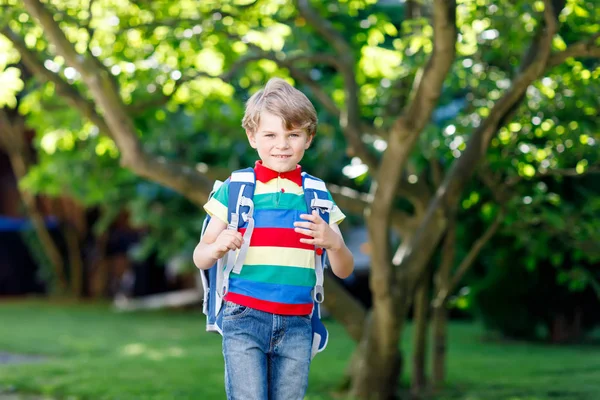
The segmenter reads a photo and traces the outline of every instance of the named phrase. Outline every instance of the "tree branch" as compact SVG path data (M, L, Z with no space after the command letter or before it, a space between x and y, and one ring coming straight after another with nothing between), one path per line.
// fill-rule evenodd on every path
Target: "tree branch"
M129 109L130 114L135 115L149 107L161 106L169 101L183 84L190 82L200 77L215 78L228 82L232 81L238 72L249 63L265 59L273 61L282 67L287 68L295 79L309 86L321 104L333 115L338 117L340 112L334 102L310 76L295 66L298 63L305 62L320 63L333 65L337 62L333 56L326 54L300 55L292 57L279 57L274 53L265 51L254 45L255 49L255 54L250 54L239 58L231 67L231 68L220 75L214 76L202 71L196 71L192 74L186 75L176 82L172 92L168 95L161 94L147 101L130 106Z
M482 236L476 240L465 257L461 262L456 271L448 287L440 291L433 303L433 307L438 307L446 303L449 297L461 281L465 274L471 267L474 263L484 247L495 234L503 221L505 214L505 208L502 206L492 224L490 224Z
M506 213L505 204L511 196L509 188L523 179L509 180L503 184L499 185L493 181L489 174L481 174L484 178L485 183L495 195L496 201L500 202L501 207L496 216L493 223L487 228L485 232L474 244L467 255L458 267L450 285L445 290L440 292L434 301L433 306L436 307L444 304L453 292L479 255L486 243L494 236L501 224ZM568 176L582 176L583 174L577 173L575 169L565 169L563 170L553 170L538 174L534 177L540 177L553 175ZM600 173L600 168L590 168L585 172L590 173Z
M169 95L165 95L161 90L159 95L145 101L130 105L128 108L128 113L133 116L136 115L150 107L158 107L167 103L176 93L181 86L201 77L221 79L225 82L230 82L238 71L244 67L248 63L262 59L262 57L253 55L240 58L229 70L218 76L211 75L203 71L196 71L192 74L184 76L175 82L173 89Z
M454 208L460 199L460 195L476 168L481 159L485 156L492 138L498 130L507 120L507 116L512 116L518 106L524 97L527 87L540 76L546 67L547 61L551 51L552 40L557 28L556 15L562 10L553 8L549 0L545 0L544 23L536 34L528 50L524 55L519 72L511 84L511 86L493 106L489 115L473 133L468 141L466 149L457 160L453 163L442 184L438 189L419 228L416 232L411 243L411 250L399 261L407 266L410 284L408 289L410 297L424 273L427 264L446 226L439 226L439 210L449 206Z
M30 50L26 45L23 39L8 27L3 27L0 32L12 42L16 50L20 53L22 62L30 72L42 81L54 83L57 94L66 99L70 105L79 110L82 115L93 123L104 134L111 137L111 132L104 120L96 111L94 103L85 98L75 87L71 85L58 75L45 68L42 61L37 54Z
M300 14L322 37L326 41L333 47L337 55L345 55L353 53L353 49L341 33L334 28L331 22L327 20L317 13L312 7L309 0L293 0Z
M88 17L85 23L84 27L88 34L88 49L90 48L93 37L95 33L95 30L91 28L91 22L93 18L93 13L92 11L95 0L89 0L88 9Z
M158 157L150 155L144 151L138 139L136 129L120 96L118 87L108 72L97 64L100 62L88 53L82 54L77 53L72 43L70 43L49 12L39 0L23 0L28 11L41 25L50 42L55 46L57 53L61 55L70 66L78 70L96 103L103 111L106 124L111 132L111 136L117 145L121 153L121 164L141 176L153 180L182 194L199 206L204 204L212 187L212 182L205 176L192 168L168 160L163 157Z
M359 342L362 336L367 312L364 306L350 294L334 275L331 271L331 267L325 270L325 284L327 292L323 304L327 310L331 313L338 322L342 324L348 334L355 342Z
M370 211L369 226L369 235L372 243L379 243L379 248L374 257L372 276L378 280L378 286L388 285L404 273L394 274L388 266L391 259L394 264L412 252L408 242L404 242L392 258L387 234L393 203L411 152L420 134L428 122L441 92L442 84L449 71L455 56L455 46L457 31L455 23L456 1L436 0L434 4L433 24L434 28L434 48L425 68L422 79L416 83L416 92L404 113L393 123L388 140L388 147L384 154L373 188L373 195L377 199ZM444 213L437 213L436 216L444 220Z
M348 212L353 214L362 216L365 210L373 201L372 196L366 193L362 193L346 187L342 187L332 184L327 184L327 187L338 206ZM418 218L412 216L405 212L398 210L394 210L391 217L391 225L401 237L405 237L411 233L418 225Z
M434 36L433 41L433 51L423 72L420 76L415 78L414 85L416 89L411 101L405 111L406 121L402 121L411 132L421 132L429 121L440 96L443 83L454 60L457 31L455 23L456 17L456 1L437 0L434 2L433 19Z
M330 22L318 14L311 6L309 0L295 0L294 2L300 14L333 48L336 54L338 71L342 74L344 82L345 92L345 109L341 110L340 117L340 124L347 140L355 156L359 157L372 171L376 171L378 163L377 157L372 153L369 150L362 140L362 126L359 99L359 92L354 68L356 63L353 49L341 33L336 30Z
M589 174L596 174L600 173L600 164L596 164L588 167L583 172L578 172L575 168L559 169L546 169L536 172L534 176L530 177L519 176L521 175L511 177L507 179L504 183L505 189L509 189L519 183L525 180L529 180L538 179L551 176L582 177ZM490 184L493 182L487 178L486 184ZM498 185L496 182L496 186Z
M572 45L568 46L566 50L559 52L553 53L550 57L547 63L547 68L551 68L561 64L568 58L575 57L600 58L600 46L595 43L598 38L600 38L600 33L597 33L590 38L586 40L578 42Z

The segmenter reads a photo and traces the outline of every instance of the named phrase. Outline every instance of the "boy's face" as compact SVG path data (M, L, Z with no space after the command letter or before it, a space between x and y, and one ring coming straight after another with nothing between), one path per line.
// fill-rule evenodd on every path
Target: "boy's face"
M309 148L312 139L304 130L295 130L289 131L285 129L282 118L267 112L263 112L260 116L260 123L255 134L247 133L248 139L252 147L256 149L260 158L265 166L277 172L285 172L293 170L303 157L305 150Z

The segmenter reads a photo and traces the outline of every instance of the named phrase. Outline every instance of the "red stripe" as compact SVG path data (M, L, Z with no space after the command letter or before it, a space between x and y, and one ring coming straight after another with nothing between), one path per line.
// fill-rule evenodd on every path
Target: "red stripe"
M309 315L312 311L313 305L312 303L304 304L288 304L256 299L252 297L230 292L225 295L225 300L244 306L273 314L286 315Z
M294 229L284 228L255 228L251 236L250 246L255 246L257 247L262 246L283 247L301 249L313 250L315 249L314 245L299 242L301 238L308 239L312 239L311 237L306 235L295 232ZM247 229L243 228L239 230L242 236Z

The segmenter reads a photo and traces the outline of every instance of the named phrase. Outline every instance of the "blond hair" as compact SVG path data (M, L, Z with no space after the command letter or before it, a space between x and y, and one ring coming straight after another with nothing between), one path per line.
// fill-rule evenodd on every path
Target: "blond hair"
M245 113L242 122L242 127L249 133L253 134L257 131L260 121L260 113L267 112L280 117L283 121L284 127L288 130L301 129L307 132L309 136L315 135L318 121L315 109L313 105L307 97L300 91L292 86L284 80L279 78L271 78L263 88L250 97L246 104Z

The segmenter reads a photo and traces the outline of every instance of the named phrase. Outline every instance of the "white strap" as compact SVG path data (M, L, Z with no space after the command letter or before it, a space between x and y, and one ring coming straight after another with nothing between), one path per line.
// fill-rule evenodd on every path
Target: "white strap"
M324 272L322 262L322 256L315 253L315 266L316 282L315 286L313 290L313 298L317 303L321 304L324 299L324 290L323 286L324 282Z
M249 210L248 213L243 213L242 217L247 223L247 227L244 236L244 241L237 256L235 250L230 250L227 255L227 263L223 275L222 285L217 287L223 298L228 291L229 281L229 277L232 271L238 274L241 272L248 250L252 233L254 228L254 221L253 217L254 205L252 199L242 196L245 185L242 185L236 208L238 213L232 214L230 223L227 228L229 229L237 231L239 225L239 211L241 206L248 206Z
M209 286L205 271L201 270L200 273L203 289L203 313L208 316L208 293L210 289Z
M230 182L239 182L254 183L255 181L255 177L253 172L233 172L230 178Z
M242 213L241 215L244 222L248 222L249 219L252 218L254 208L254 204L252 200L252 199L246 197L242 197L238 206L238 213L239 211L239 207L242 206L246 206L250 208L249 212L247 213Z
M325 183L322 181L316 180L305 176L304 180L304 184L303 184L305 189L312 189L324 192L328 191L327 190Z
M243 198L243 193L246 185L242 185L238 194L238 197L236 203L236 208L234 213L231 213L230 220L228 225L228 229L237 231L237 230L239 226L239 212L244 196Z
M247 221L247 227L243 237L244 241L236 259L235 265L233 268L233 272L240 275L248 251L250 242L254 227L254 220L249 212L250 215Z
M215 289L214 294L216 295L215 302L215 315L219 314L223 301L223 296L221 290L223 283L224 278L224 274L223 267L226 261L223 257L217 263L217 280ZM228 255L224 256L228 258Z
M333 202L329 200L323 199L319 199L315 192L315 198L311 200L311 208L313 209L317 208L325 212L329 212L330 213L333 209Z
M321 335L315 332L313 334L313 339L311 351L311 361L319 351L318 351L321 339Z

